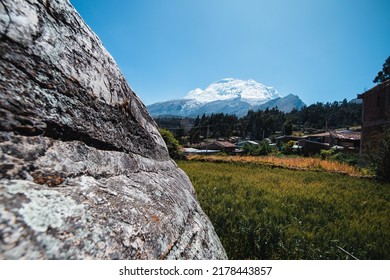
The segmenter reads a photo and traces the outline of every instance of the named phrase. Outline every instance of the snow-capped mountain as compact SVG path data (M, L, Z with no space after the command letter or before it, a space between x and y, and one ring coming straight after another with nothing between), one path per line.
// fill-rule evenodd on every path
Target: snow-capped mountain
M227 78L213 83L203 90L198 88L189 92L184 99L180 99L157 103L147 106L148 109L152 116L160 116L164 115L183 116L195 117L198 115L216 113L234 114L238 116L244 116L251 109L256 110L277 107L281 110L288 112L295 108L299 109L305 105L296 95L290 95L283 97L272 87L268 87L253 80L243 80Z
M248 103L252 105L258 105L266 102L270 100L281 96L274 88L266 86L253 80L247 80L247 81L236 79L230 78L226 78L211 84L204 91L198 88L189 92L185 98L186 99L191 99L196 101L199 103L207 103L219 100L239 99Z

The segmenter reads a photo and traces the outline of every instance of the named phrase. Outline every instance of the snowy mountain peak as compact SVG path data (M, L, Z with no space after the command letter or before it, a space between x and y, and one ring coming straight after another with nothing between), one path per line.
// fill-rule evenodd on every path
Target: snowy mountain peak
M282 96L272 87L268 87L264 85L253 80L243 80L231 78L226 78L210 84L205 90L197 88L189 92L185 98L186 99L191 99L198 103L207 103L215 101L234 99L238 99L246 102L252 105L257 105L262 104L270 100L277 98Z
M242 80L230 78L226 78L211 84L204 90L197 88L189 92L184 99L174 100L149 105L148 109L152 116L186 116L195 117L200 115L216 113L233 114L237 116L243 116L247 114L248 110L263 110L276 107L280 110L285 112L289 112L294 108L299 109L305 105L301 99L295 95L290 95L283 97L272 87L268 87L253 80Z

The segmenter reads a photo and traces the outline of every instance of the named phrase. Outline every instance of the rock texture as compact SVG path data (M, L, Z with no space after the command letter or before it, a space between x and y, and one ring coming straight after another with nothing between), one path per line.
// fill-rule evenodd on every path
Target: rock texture
M53 0L0 0L0 259L226 259L225 252L209 220L198 204L193 188L188 178L169 157L166 147L145 107L127 84L111 56L106 51L99 40L67 1Z

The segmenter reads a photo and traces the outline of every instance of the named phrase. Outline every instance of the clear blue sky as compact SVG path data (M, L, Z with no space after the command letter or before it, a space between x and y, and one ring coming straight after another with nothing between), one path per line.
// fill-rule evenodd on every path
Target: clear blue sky
M198 87L203 89L212 82L225 78L253 79L268 86L273 86L284 96L290 93L299 95L306 104L356 98L357 94L373 86L372 81L390 53L390 1L384 0L181 0L69 0L100 39L114 58L133 89L146 105L156 102L182 98L190 91Z

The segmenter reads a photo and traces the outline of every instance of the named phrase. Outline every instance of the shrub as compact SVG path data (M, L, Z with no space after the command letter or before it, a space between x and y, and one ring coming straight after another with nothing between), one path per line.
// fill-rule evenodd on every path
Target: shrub
M245 154L250 155L256 155L257 151L257 145L252 144L248 143L245 143L242 148Z
M180 146L178 140L176 139L171 131L164 129L159 129L159 131L162 137L165 142L168 149L169 154L172 159L183 159L185 158L183 154L180 150Z
M378 156L375 160L376 172L377 176L382 180L389 182L390 182L390 129L387 129L384 134L384 136L380 144L381 148Z
M333 149L328 149L330 150L321 150L319 155L322 160L326 160L335 161L342 163L345 163L350 165L355 166L358 164L359 157L358 154L346 153L341 152Z
M268 155L272 152L272 148L267 141L261 141L259 145L255 145L247 143L243 146L244 153L248 155L259 156L263 156Z
M260 141L259 151L259 155L269 155L272 151L273 150L271 146L270 146L268 141L262 141L261 143Z
M320 155L321 159L325 160L330 159L333 154L334 154L334 150L324 150L326 149L320 151Z
M291 155L295 153L296 152L293 147L294 147L295 143L293 140L291 140L289 141L282 146L282 150L283 154L287 155Z

